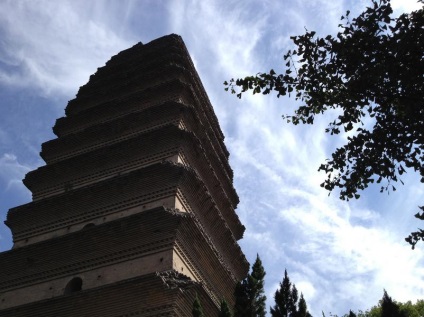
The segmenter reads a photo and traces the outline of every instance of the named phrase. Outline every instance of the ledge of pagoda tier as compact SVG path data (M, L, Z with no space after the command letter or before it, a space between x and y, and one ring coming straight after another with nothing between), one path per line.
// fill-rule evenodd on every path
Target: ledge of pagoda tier
M77 114L57 119L53 131L58 137L62 137L72 133L76 133L95 125L114 120L123 116L143 111L148 108L160 105L168 101L180 102L189 105L192 101L190 87L178 80L174 79L161 84L138 92L127 97L117 98L100 104L95 107L85 110Z
M180 164L165 162L153 165L88 186L70 191L64 194L26 204L9 210L6 223L12 230L15 247L20 247L62 235L79 229L86 224L91 222L96 223L108 221L142 212L151 208L163 205L169 208L175 208L195 214L204 227L206 232L212 239L216 247L229 264L236 254L242 254L236 241L242 237L245 228L241 224L230 227L203 183L193 170Z
M168 107L166 105L174 104L177 107L184 107L192 109L192 113L188 115L192 126L196 126L197 131L202 130L196 134L201 139L202 143L205 147L210 149L209 153L214 153L218 156L217 160L221 162L217 165L222 165L231 182L233 178L233 172L228 163L228 157L225 145L222 140L217 139L211 130L209 125L202 120L202 112L197 108L193 106L193 100L190 96L190 88L184 85L179 88L183 89L178 93L178 102L167 102L165 105L159 104L151 105L150 103L148 108L138 109L139 111L127 113L125 115L119 116L115 113L116 117L110 114L107 121L95 123L84 128L88 130L86 134L84 129L77 129L74 136L69 135L69 144L75 144L83 138L77 135L94 135L89 131L98 132L107 129L108 125L114 122L118 124L117 130L130 116L138 117L142 117L144 112L147 111L154 113L154 108ZM84 116L78 116L67 118L61 118L66 120L58 120L56 125L57 127L61 121L62 127L74 125L73 126L78 127L83 122L89 122L88 118L95 115L95 113ZM46 142L45 148L50 144L60 143L62 138L66 139L66 135L59 137L59 139ZM49 163L51 158L46 155L45 160ZM106 112L99 111L99 116L103 115ZM80 142L82 147L86 142ZM193 124L193 118L195 118L195 122ZM43 152L41 156L45 156ZM99 139L102 140L101 136Z
M78 133L72 134L43 143L41 155L48 164L66 159L110 145L118 143L135 137L141 134L152 130L161 128L165 125L174 124L179 125L181 120L188 115L189 108L181 103L172 102L168 102L148 109L144 111L120 117L113 121L109 121L86 129Z
M134 88L134 92L144 89L159 82L164 73L167 73L166 78L171 78L184 76L186 82L192 85L194 94L199 102L199 106L203 108L217 138L223 139L224 137L213 109L199 76L195 68L185 45L181 38L172 36L159 39L160 44L151 42L134 50L134 65L130 66L131 71L124 70L122 75L121 67L125 69L125 65L129 64L128 60L124 58L113 58L102 68L103 72L97 73L91 77L89 82L80 89L81 92L76 99L71 100L65 112L68 115L75 114L82 109L86 109L103 101L105 102L116 97L120 98L129 92ZM155 68L155 71L144 70L134 71L138 67L147 66L155 60L151 55L150 58L139 56L142 51L155 52L148 54L153 54L158 57L162 56L173 55L169 63L163 61ZM163 66L170 63L178 68L168 72L163 70ZM116 61L120 61L121 59L122 63L118 63L119 67L114 70L112 65L117 65ZM130 49L125 56L131 56ZM149 49L152 47L157 47L156 51ZM150 78L147 80L141 80L146 76ZM103 73L109 71L109 76ZM105 79L109 79L107 84ZM116 72L116 76L112 75ZM122 76L126 77L124 80Z
M101 87L91 89L90 93L80 94L74 99L69 101L65 111L67 116L72 116L96 107L97 106L111 100L127 98L136 93L159 86L166 82L173 80L179 80L183 81L186 77L184 68L177 65L171 65L167 67L164 65L148 72L139 74L136 77L123 80L111 78L107 84L105 84Z
M217 155L210 141L204 133L204 129L196 118L192 109L182 105L170 103L162 106L156 111L145 115L147 124L143 125L143 121L137 125L138 117L126 124L127 119L115 125L106 125L93 131L87 131L84 137L80 135L62 142L46 142L51 146L45 151L56 152L62 149L62 157L68 157L53 164L49 164L27 174L24 183L32 192L34 200L43 198L63 192L68 189L82 186L124 172L164 159L175 153L175 148L181 144L180 137L187 143L188 132L181 132L181 129L195 132L191 142L196 142L196 148L190 151L202 153L198 154L201 160L205 162L209 169L202 174L202 179L206 183L210 177L219 179L219 186L223 189L233 208L236 208L239 201L236 193L232 185L232 173L228 174L225 172L231 170L227 161L221 161ZM209 192L214 192L212 186L208 186ZM197 162L192 161L192 166ZM197 136L202 137L201 141ZM116 134L115 138L111 137ZM137 152L136 156L132 155ZM158 130L148 131L152 129Z
M57 121L53 131L61 138L71 134L77 134L83 131L100 124L118 120L123 117L136 114L150 108L159 106L167 101L172 101L184 104L193 109L205 129L205 133L214 147L219 156L221 161L227 161L229 154L221 137L215 133L216 127L211 126L208 118L200 106L198 106L199 100L195 95L191 86L178 80L173 80L156 87L142 91L131 96L131 98L126 98L114 100L85 111L73 116L60 118ZM230 168L226 173L231 173ZM46 156L46 160L50 159Z
M0 254L0 261L2 268L0 275L0 309L11 307L62 295L65 287L71 276L82 278L84 289L94 288L158 271L172 270L184 274L192 281L202 282L210 297L218 304L222 298L231 298L236 281L241 279L247 273L248 263L239 260L236 272L232 272L215 247L198 220L191 214L159 208L93 227L58 238Z
M189 281L182 275L171 271L172 272L154 273L112 284L91 289L85 290L83 285L82 291L73 293L7 309L0 310L0 316L5 317L70 317L81 316L104 317L129 316L175 316L179 317L190 316L194 300L197 295L200 300L205 311L205 317L216 317L220 309L209 297L207 293L200 283Z
M167 81L171 78L185 78L184 74L186 70L183 57L176 53L169 52L165 55L161 54L156 54L151 60L142 62L138 64L127 66L117 71L109 71L95 81L91 75L89 82L81 87L75 98L69 101L66 110L68 116L77 114L82 111L86 110L98 104L102 101L99 97L107 99L113 99L116 95L121 96L130 93L143 87L143 89L156 85L162 81Z
M234 210L238 202L238 197L229 179L223 175L221 166L211 165L210 156L205 151L200 142L193 133L182 130L175 126L171 125L135 138L98 151L91 152L68 161L62 161L56 164L44 166L28 174L24 181L26 185L33 193L35 200L42 199L64 193L69 190L75 189L114 177L118 174L124 174L165 160L183 164L194 169L199 177L205 185L207 190L231 229L237 228L242 226Z

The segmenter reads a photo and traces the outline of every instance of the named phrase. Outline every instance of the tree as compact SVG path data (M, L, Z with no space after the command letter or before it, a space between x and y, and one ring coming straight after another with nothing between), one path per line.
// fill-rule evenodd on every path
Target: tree
M249 302L248 287L247 282L247 278L237 283L234 294L235 297L234 316L235 317L251 316L251 313L248 314L249 306L250 308Z
M368 310L364 312L360 311L356 314L351 310L350 310L349 314L344 315L344 317L403 317L416 317L423 316L424 308L424 300L418 300L414 305L410 300L404 303L396 302L387 294L386 290L385 290L382 298L377 305Z
M348 317L357 317L355 313L351 310L350 309Z
M424 300L418 300L414 306L419 315L420 316L424 316Z
M232 314L227 302L224 300L222 300L220 309L220 313L219 313L218 317L232 317Z
M292 95L303 104L292 115L282 116L293 124L313 124L315 117L337 108L341 113L335 120L330 122L325 131L333 135L343 131L351 133L345 145L335 150L330 159L320 166L319 170L327 173L327 179L320 185L331 192L338 187L340 191L340 199L347 200L360 197L359 192L373 183L382 183L381 191L396 191L394 183L401 180L402 175L410 168L419 173L424 183L424 98L424 58L422 53L424 49L424 8L392 19L390 0L371 0L372 5L354 19L350 20L349 11L341 18L346 22L339 25L340 30L336 36L317 37L315 31L307 31L303 35L291 37L295 46L295 50L290 50L284 55L285 65L285 72L278 74L273 70L224 83L230 91L240 98L245 91L268 94L275 90L277 96ZM406 240L414 247L419 240L424 238L424 231L420 230L411 234ZM424 220L424 205L415 217ZM417 0L423 4L424 0Z
M275 300L275 305L270 310L272 317L309 317L311 316L307 310L307 306L302 293L299 300L298 297L298 292L295 285L291 283L286 270L285 271L283 280L280 284L280 288L275 292L274 298Z
M286 269L283 280L280 284L280 288L276 291L274 296L275 302L274 308L270 308L271 316L276 317L283 317L294 316L295 312L294 310L296 307L292 297L293 293L292 290L292 286L288 276Z
M381 310L381 317L401 317L400 310L400 308L392 299L387 293L385 289L384 292L383 297L380 302Z
M310 313L309 313L307 309L307 305L302 293L301 294L298 304L298 312L296 317L312 317ZM352 317L357 317L355 316L349 316Z
M264 278L266 274L260 258L258 254L257 257L252 267L252 273L248 277L249 293L249 297L251 301L252 311L252 316L265 317L266 315L266 311L265 307L266 297L264 294Z
M418 309L418 306L411 303L413 302L410 301L405 302L407 303L399 303L399 306L400 316L405 317L418 317L423 316Z
M266 297L264 294L264 278L266 274L259 256L258 254L257 257L252 267L252 272L242 281L237 284L235 291L235 298L234 317L265 317L266 313L265 306Z
M197 293L195 299L193 303L192 314L193 317L202 317L204 316L202 307L199 299Z

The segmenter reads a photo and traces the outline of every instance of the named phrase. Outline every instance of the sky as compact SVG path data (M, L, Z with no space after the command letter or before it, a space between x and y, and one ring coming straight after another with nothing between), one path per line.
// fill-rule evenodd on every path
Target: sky
M350 10L353 17L371 3L367 0L248 0L242 1L224 0L112 1L60 0L54 1L32 0L1 0L0 8L0 252L12 247L10 230L3 224L8 209L30 201L32 195L21 182L26 173L44 164L39 155L42 143L55 137L51 129L56 119L64 115L64 108L94 72L114 55L138 42L146 43L161 36L173 33L181 35L186 44L220 122L230 154L230 163L234 171L234 185L240 197L237 213L247 230L240 244L251 264L259 253L266 271L265 286L268 312L273 302L273 296L287 268L290 279L303 294L312 314L319 317L322 312L342 315L352 310L365 310L376 304L385 290L397 301L424 299L424 243L413 250L403 239L423 224L413 217L423 203L424 189L417 175L409 170L396 192L380 194L378 186L370 188L356 201L340 201L337 192L330 194L319 186L326 176L317 169L345 139L346 135L330 136L323 131L335 114L331 113L316 120L313 126L291 126L280 117L290 113L298 104L292 99L271 96L245 95L240 100L224 90L223 81L273 69L282 71L284 52L293 47L289 37L302 34L306 29L317 31L318 35L336 34L341 15ZM396 14L419 8L414 0L392 0Z

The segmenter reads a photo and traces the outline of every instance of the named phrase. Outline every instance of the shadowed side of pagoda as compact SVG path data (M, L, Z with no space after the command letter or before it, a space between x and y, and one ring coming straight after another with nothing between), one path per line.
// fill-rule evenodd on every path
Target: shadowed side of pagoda
M43 144L41 155L47 164L27 174L23 182L33 193L33 202L10 209L5 223L12 229L14 246L12 250L0 254L0 310L2 316L82 316L77 310L91 316L119 316L133 314L144 316L188 316L196 293L201 299L207 316L215 316L222 298L232 304L234 285L248 273L248 264L237 242L243 236L244 228L235 212L239 199L232 185L233 174L228 162L229 154L224 143L224 137L210 103L182 39L176 35L169 35L144 45L140 43L116 55L93 75L66 108L66 117L58 119L53 129L58 138ZM67 312L67 307L75 307L74 315Z

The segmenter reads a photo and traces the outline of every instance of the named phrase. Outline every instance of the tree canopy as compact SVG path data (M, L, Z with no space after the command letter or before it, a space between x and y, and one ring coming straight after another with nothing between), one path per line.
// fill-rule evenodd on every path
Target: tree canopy
M192 314L193 317L202 317L204 316L203 309L201 305L200 301L197 294L196 295L195 299L193 303Z
M424 300L418 300L414 305L410 300L404 303L398 302L392 299L384 289L383 297L379 301L378 305L374 306L370 309L364 312L360 311L355 314L352 310L347 314L343 317L419 317L424 315ZM331 316L337 317L337 315L333 315Z
M330 159L320 166L319 170L326 173L327 177L321 186L330 191L336 189L340 190L340 199L347 200L360 197L359 192L373 183L381 183L381 191L396 191L395 182L402 182L402 176L409 168L419 173L424 184L424 37L424 8L393 18L390 0L372 0L370 5L358 17L351 19L349 10L342 19L337 35L317 36L315 31L306 31L303 35L291 37L296 48L284 54L285 70L282 74L277 74L275 70L225 82L226 88L240 98L246 91L251 91L255 94L269 94L274 91L278 97L287 95L292 96L302 104L290 115L282 116L293 124L313 124L316 116L326 113L331 109L341 110L337 118L330 122L325 131L333 135L342 132L350 132L345 145L335 150ZM414 247L419 240L424 238L424 231L420 230L411 234L406 240ZM424 205L415 217L424 220Z
M220 311L218 317L232 317L232 313L229 307L227 302L224 300L222 300L221 303L220 307Z
M258 254L257 257L252 267L252 272L243 280L237 284L235 291L235 298L234 317L266 317L266 306L265 308L266 297L264 294L264 278L266 274L259 256Z

